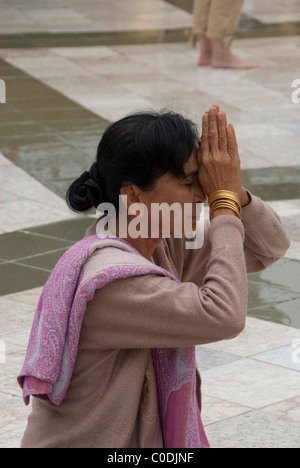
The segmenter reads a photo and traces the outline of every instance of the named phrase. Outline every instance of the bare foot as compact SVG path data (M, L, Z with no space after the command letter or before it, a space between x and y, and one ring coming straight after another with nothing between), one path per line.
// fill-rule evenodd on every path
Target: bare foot
M212 65L212 53L205 53L201 52L200 57L198 62L198 66L208 66Z
M226 44L226 41L222 39L213 39L212 42L212 48L213 52L212 65L213 68L220 68L243 69L249 69L258 68L259 65L248 62L244 60L240 57L232 52L230 48L230 45Z
M200 57L198 62L198 66L209 66L211 65L213 56L212 41L204 35L200 35L202 36L199 36L200 48Z
M243 69L252 69L259 68L259 65L244 60L237 55L232 53L233 52L229 51L218 57L213 57L211 64L213 68L218 68Z

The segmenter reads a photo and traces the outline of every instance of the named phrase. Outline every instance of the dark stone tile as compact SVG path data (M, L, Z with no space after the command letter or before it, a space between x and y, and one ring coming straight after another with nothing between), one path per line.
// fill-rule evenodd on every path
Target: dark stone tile
M282 285L282 287L278 285L274 284L274 285L263 280L259 281L249 281L248 284L249 291L248 300L248 309L250 310L254 308L261 307L270 304L285 302L298 298L300 294L299 292L292 291Z
M4 263L0 265L0 296L11 294L18 292L27 290L43 286L46 282L48 278L50 273L40 269L27 266L20 265L12 263ZM7 312L9 315L9 310Z
M135 31L120 31L106 32L84 33L58 33L54 34L48 33L42 34L0 35L0 48L40 48L63 47L95 46L104 45L121 45L157 43L187 42L191 30L184 28L178 28L176 29L157 30Z
M259 307L248 311L249 316L272 322L278 323L300 329L300 296L299 298L285 302L267 305L263 307Z
M58 92L57 96L46 97L30 99L31 100L25 99L17 99L19 100L8 99L8 103L10 103L16 108L27 113L27 111L44 110L49 111L55 109L55 110L60 109L77 109L79 105L61 95Z
M268 24L263 23L255 19L242 15L238 28L235 34L236 38L248 38L271 37L279 37L299 35L300 31L300 22L295 22Z
M108 126L109 122L87 110L25 73L21 74L19 78L11 82L9 89L8 105L2 115L0 123L0 150L6 157L60 196L64 197L71 182L89 168L91 164L95 159L98 145L104 130ZM0 59L0 66L10 69L13 76L14 67Z
M295 293L300 294L300 262L296 260L286 259L286 258L280 260L276 263L267 269L259 273L254 274L249 276L249 280L253 282L263 283L267 286L274 288L279 287L286 289L288 291Z
M1 106L0 117L0 124L9 123L22 123L28 121L28 117L21 111L20 111L13 106L8 104L4 104L6 105Z
M182 9L190 13L194 12L193 11L194 0L164 0L168 3L172 4L172 5Z
M66 249L61 249L54 252L43 254L28 258L28 259L21 260L17 263L19 264L37 267L44 270L48 270L50 272L52 271L60 259L63 255L68 249L69 248L64 248Z
M31 233L19 231L20 232L16 232L0 235L0 258L7 260L15 260L29 257L48 252L56 251L56 250L68 247L73 243L65 240L44 237L35 235Z
M300 199L300 187L299 183L300 175L300 166L294 166L292 167L275 167L251 169L243 170L242 172L244 185L253 193L266 201L284 200L293 199Z
M33 78L25 74L14 80L6 80L6 87L7 99L25 99L48 98L52 96L56 96L57 92L46 86L36 79Z
M70 220L60 222L33 228L29 229L28 232L35 233L59 239L68 240L66 241L76 242L84 238L87 229L93 224L95 220L93 218L86 217Z
M1 123L0 128L0 136L1 134L0 144L1 146L2 138L11 138L17 135L20 137L32 135L44 135L50 132L49 130L41 125L35 122L27 121L21 122L23 123L17 122Z
M61 121L69 121L69 128L71 127L70 122L73 121L95 121L95 122L99 120L99 118L91 112L79 106L74 106L68 109L64 109L60 107L44 109L32 110L30 109L26 110L26 114L30 119L30 120L42 122Z

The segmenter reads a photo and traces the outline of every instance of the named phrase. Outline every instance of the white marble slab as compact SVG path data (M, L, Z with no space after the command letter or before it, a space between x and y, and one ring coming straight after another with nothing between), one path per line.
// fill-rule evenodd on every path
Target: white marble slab
M300 429L298 421L294 421L288 418L284 418L271 414L266 410L248 412L222 421L218 423L210 425L206 427L206 432L210 441L212 448L299 448Z
M44 186L20 168L15 165L2 155L0 153L0 165L1 169L0 176L0 219L6 222L1 222L0 233L6 233L43 224L65 220L74 218L74 214L72 214L66 205L65 201Z
M253 355L265 352L269 350L283 346L291 346L294 341L300 338L300 330L275 323L259 320L248 316L246 327L242 334L233 340L207 345L208 348L217 351L225 352L242 357L250 357Z
M250 359L241 359L241 360L206 370L202 371L203 387L203 393L215 398L222 399L244 406L258 409L273 404L277 403L283 400L299 396L300 380L300 373L296 371L285 368L275 365L268 364Z

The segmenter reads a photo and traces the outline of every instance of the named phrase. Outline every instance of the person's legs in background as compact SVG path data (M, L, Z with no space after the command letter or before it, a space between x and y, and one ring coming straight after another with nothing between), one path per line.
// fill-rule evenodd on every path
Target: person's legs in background
M238 26L240 19L244 0L194 0L194 23L193 36L199 40L201 51L198 66L205 66L210 65L215 68L228 68L245 69L258 67L257 66L242 59L231 51L231 45L233 36Z
M204 66L211 65L212 61L212 41L208 38L206 34L210 16L210 12L212 3L212 0L194 0L194 19L193 38L194 46L199 39L200 45L200 56L198 64L200 66Z

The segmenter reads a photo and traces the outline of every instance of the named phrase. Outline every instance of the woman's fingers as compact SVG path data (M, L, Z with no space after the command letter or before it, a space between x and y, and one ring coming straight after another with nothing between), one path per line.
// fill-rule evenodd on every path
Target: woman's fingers
M209 111L209 140L210 150L213 152L217 152L219 149L219 134L218 130L217 113L216 108L212 107Z
M227 150L227 138L226 123L227 119L226 118L226 114L223 112L219 112L217 115L218 128L219 148L221 151L226 152Z
M208 113L206 113L203 115L202 122L202 129L201 146L202 154L207 154L209 151L209 118Z
M230 125L226 127L227 137L227 150L229 154L232 159L239 158L238 146L235 131L234 127L231 123Z

